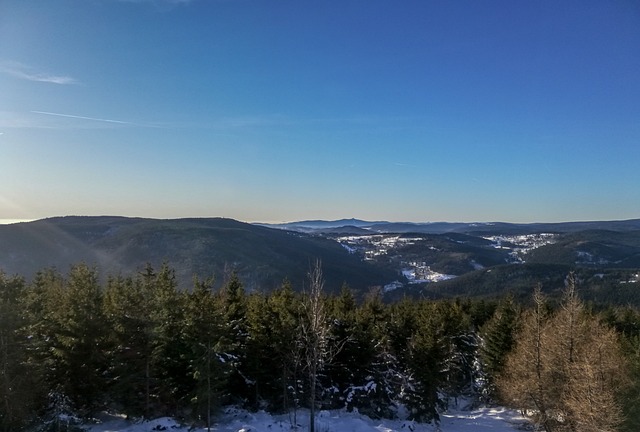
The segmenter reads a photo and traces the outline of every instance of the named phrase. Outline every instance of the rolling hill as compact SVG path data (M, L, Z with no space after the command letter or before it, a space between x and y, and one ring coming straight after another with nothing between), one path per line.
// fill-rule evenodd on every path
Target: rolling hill
M270 290L280 285L286 277L298 289L303 289L310 266L317 258L322 261L327 291L337 291L345 282L361 295L373 287L384 287L388 299L411 295L437 298L461 296L494 297L509 292L524 298L538 282L551 292L562 287L564 278L569 271L579 272L588 300L640 304L640 291L636 288L640 281L640 220L519 225L502 223L480 224L444 223L428 224L369 222L352 219L290 223L286 229L217 218L159 220L110 216L94 217L69 216L0 226L0 270L30 278L38 271L48 267L55 267L63 273L73 264L81 262L96 266L102 276L133 273L142 270L148 262L158 268L164 261L174 269L180 285L188 290L192 285L194 276L201 278L213 277L219 287L234 270L249 290Z
M300 289L306 281L306 274L316 259L321 259L328 290L338 290L344 281L359 292L394 277L393 273L362 261L349 253L336 242L325 238L269 228L221 218L161 220L117 217L79 217L71 216L0 226L0 267L6 274L19 274L29 278L43 268L54 267L65 273L71 264L82 262L96 266L102 275L130 274L141 270L148 262L157 267L166 262L175 269L177 278L182 287L190 288L194 274L201 278L214 277L219 285L232 271L236 271L249 290L271 290L287 278Z

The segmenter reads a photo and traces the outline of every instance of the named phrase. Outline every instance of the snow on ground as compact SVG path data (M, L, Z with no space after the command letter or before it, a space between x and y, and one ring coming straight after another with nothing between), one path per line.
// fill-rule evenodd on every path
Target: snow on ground
M470 410L452 410L442 415L440 425L418 423L405 420L374 420L356 412L348 413L344 411L320 411L316 418L316 432L511 432L523 429L527 421L515 411L499 407L493 408L486 407ZM272 416L264 412L251 413L246 411L230 408L218 417L210 430L216 432L308 432L308 411L299 410L294 424L293 414ZM117 416L108 416L103 419L103 423L89 427L89 432L153 432L157 431L178 432L204 432L207 428L191 428L187 426L180 426L174 419L164 418L141 422L130 422Z

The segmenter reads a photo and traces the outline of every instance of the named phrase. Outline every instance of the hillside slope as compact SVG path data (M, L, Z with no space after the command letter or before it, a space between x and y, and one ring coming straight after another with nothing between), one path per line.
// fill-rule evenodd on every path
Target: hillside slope
M97 266L101 274L129 274L141 270L148 262L157 267L166 262L175 269L179 284L190 289L194 275L204 278L213 276L219 285L232 271L236 271L249 290L271 290L287 278L300 290L304 285L307 271L316 259L321 259L328 290L338 290L344 281L358 291L363 291L371 286L383 284L393 278L394 274L364 262L349 254L335 241L293 232L273 229L221 218L160 220L118 217L74 217L49 218L32 222L0 226L0 269L9 274L15 273L30 277L43 268L53 266L65 273L73 263L83 262Z

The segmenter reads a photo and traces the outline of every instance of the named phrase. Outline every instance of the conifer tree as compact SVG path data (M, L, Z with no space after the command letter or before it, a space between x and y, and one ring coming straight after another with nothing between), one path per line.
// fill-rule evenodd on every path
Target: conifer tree
M445 382L446 365L448 350L447 336L444 331L443 321L437 310L433 305L421 301L416 316L416 329L408 340L407 364L409 380L403 398L411 412L410 418L419 421L439 421L438 411L445 407L445 403L440 397L439 391Z
M106 361L103 351L96 348L104 345L107 332L104 319L102 302L103 298L96 269L83 264L73 265L65 282L59 309L50 311L57 331L55 335L56 344L52 352L55 364L55 383L61 394L70 399L71 405L83 414L91 413L102 401L105 384L104 379L106 368Z
M247 335L246 339L244 369L246 376L250 376L253 383L247 404L250 408L255 409L264 404L270 405L269 401L273 395L271 379L275 365L269 353L272 337L271 318L266 295L255 293L248 296L246 318Z
M52 355L58 344L57 337L60 331L60 320L55 318L62 308L65 282L61 274L51 267L40 271L35 275L34 279L27 287L21 303L25 323L22 329L22 334L27 340L26 348L27 356L26 360L31 379L34 383L33 391L37 408L37 416L35 422L44 422L43 416L50 414L48 395L60 390L56 358Z
M483 341L480 353L485 373L487 374L486 390L490 399L495 397L495 379L503 370L507 356L513 349L518 320L519 313L512 296L508 296L500 302L493 315L484 326L481 331Z
M475 365L478 356L479 344L477 333L472 329L471 317L464 310L464 305L457 298L455 302L439 302L434 305L437 311L436 316L440 317L444 339L445 358L444 369L444 383L440 383L440 390L448 397L453 397L457 401L458 396L472 396L476 393L475 383L478 377Z
M347 408L352 407L373 418L393 418L395 414L396 403L406 380L401 366L391 347L390 339L387 327L389 314L388 308L382 301L380 290L376 288L367 295L363 304L357 311L358 345L362 351L362 357L368 359L368 363L364 363L367 371L366 381L359 387L354 387L347 396Z
M255 392L252 392L255 381L247 375L247 362L246 355L248 334L247 329L247 297L243 286L237 274L233 272L229 280L220 292L220 298L226 339L220 345L231 366L232 370L228 379L229 397L228 401L237 403L248 400Z
M547 310L545 297L538 285L533 294L534 305L533 309L526 312L522 320L522 325L516 337L516 344L513 352L508 356L502 372L497 381L497 386L503 401L522 410L532 410L536 413L535 420L546 432L551 432L553 428L552 421L550 414L554 409L554 401L559 398L549 370L550 345L548 341Z
M149 314L153 324L153 348L150 369L154 371L153 376L157 378L155 392L159 404L164 413L174 415L186 407L189 403L188 399L191 388L191 381L188 375L189 366L186 357L188 349L183 338L182 328L184 321L184 293L178 290L174 271L164 262L157 274L152 272L144 277L144 283L150 286L144 289L150 289L152 293L151 309Z
M273 370L278 372L272 374L274 394L272 405L276 411L282 410L286 411L292 408L295 412L300 403L301 395L303 390L300 385L302 365L302 351L299 338L300 306L300 298L294 291L290 282L286 279L281 286L269 295L267 299L267 306L270 318L270 326L272 337L268 346L270 351L268 356L276 365Z
M187 306L183 332L186 344L189 349L187 356L189 364L189 374L193 381L193 387L191 400L194 411L200 419L204 421L207 431L212 427L212 415L220 406L222 402L222 396L229 371L227 366L220 353L223 336L223 326L219 309L216 305L212 290L213 281L200 281L196 278L193 290L187 297Z
M323 388L328 389L328 394L324 395L329 399L330 406L337 408L344 404L353 388L364 386L367 373L367 367L371 360L361 345L356 320L357 305L353 294L348 286L344 284L339 295L332 297L328 313L330 323L329 340L332 345L341 347L334 357L332 363L327 366L323 380Z
M117 403L118 409L127 414L149 418L154 414L152 407L152 393L155 388L151 363L154 344L153 323L150 317L152 306L150 283L145 284L142 276L136 278L119 276L109 278L106 288L104 306L106 318L112 330L108 347L110 368L108 374L111 399ZM148 278L154 272L149 265L146 270Z
M28 339L26 364L33 384L33 392L40 408L35 422L38 426L37 430L71 430L76 417L88 415L103 405L105 394L105 373L107 369L107 362L102 350L107 332L102 312L102 294L96 270L84 264L72 266L66 279L53 268L40 271L26 290L21 303L25 321L21 332Z
M629 377L617 337L612 330L607 328L596 318L585 312L576 292L576 279L570 274L560 309L553 315L546 314L544 300L538 288L534 294L535 308L525 316L521 330L517 335L515 348L508 358L498 383L498 387L505 401L515 407L533 412L535 421L547 432L559 430L613 432L622 424L622 410L618 400L618 394Z
M20 430L27 425L29 420L34 414L37 393L33 387L37 384L27 364L27 337L21 330L26 324L24 315L21 309L21 302L25 292L25 281L19 277L8 277L0 270L0 431L7 432Z

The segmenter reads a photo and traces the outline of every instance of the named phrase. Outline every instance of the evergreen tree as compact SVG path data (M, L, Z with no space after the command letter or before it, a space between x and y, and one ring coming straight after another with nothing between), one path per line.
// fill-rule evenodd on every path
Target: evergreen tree
M85 416L103 406L105 394L104 380L107 364L102 348L106 338L107 330L102 312L102 294L96 270L83 264L72 266L66 279L52 268L39 272L27 289L22 301L25 324L22 331L27 338L27 363L34 386L34 393L40 407L37 420L38 430L72 430L78 416Z
M294 378L300 367L300 354L297 344L298 313L299 299L294 295L290 282L286 281L283 285L268 295L253 294L248 297L247 320L247 329L248 333L246 349L245 372L252 379L255 395L250 404L251 408L265 408L277 411L282 411L289 408L289 403L298 390Z
M481 358L483 366L487 379L485 390L489 399L495 398L495 379L503 370L507 355L512 351L518 322L519 312L512 296L509 295L500 302L493 315L489 321L483 327L481 333L483 342L481 349Z
M363 381L349 389L345 404L347 408L356 408L361 412L373 418L394 418L396 412L398 397L402 389L402 385L406 380L399 362L392 349L387 329L388 315L387 306L382 302L382 298L379 290L373 290L366 297L363 305L356 311L357 327L356 335L357 345L361 351L357 360L366 374Z
M272 408L277 411L286 411L293 408L294 413L300 403L303 388L301 387L302 353L299 337L300 307L300 298L294 291L290 282L286 279L281 286L269 295L267 299L267 307L269 314L271 337L267 346L269 350L267 357L275 365L272 370L278 372L269 375L273 379L271 386L274 392L273 398L269 398Z
M152 272L144 275L144 283L150 285L144 288L152 291L151 309L149 314L153 327L153 348L150 368L153 372L152 376L156 378L155 392L158 403L162 411L167 415L173 415L180 414L189 404L189 395L192 389L192 383L188 375L188 349L183 338L182 328L184 321L184 294L178 290L174 271L165 263L161 267L157 274Z
M459 299L454 302L439 302L435 304L437 312L436 316L441 320L445 343L444 347L445 351L444 378L445 382L440 385L441 391L448 397L452 397L457 401L458 396L476 396L476 384L478 373L477 360L479 353L479 340L477 334L473 329L471 318L465 311L465 307Z
M64 279L55 269L49 268L38 272L31 283L27 287L21 302L23 316L25 317L25 323L22 329L22 335L26 338L27 364L31 379L34 383L33 392L37 408L37 416L33 423L41 422L41 417L50 414L50 395L60 391L60 380L56 378L60 370L57 364L56 359L52 354L58 345L57 337L60 332L60 320L55 317L61 311L64 293Z
M322 378L322 388L326 389L325 399L329 405L334 408L344 406L352 389L366 385L367 367L371 360L364 351L364 347L360 345L360 337L356 321L356 313L357 307L355 299L347 284L342 287L340 295L331 299L330 309L328 313L331 324L328 339L333 346L341 346L330 365L326 368L325 374Z
M27 364L27 339L21 330L26 324L24 315L21 309L21 302L25 292L25 281L19 277L8 278L4 273L0 271L0 431L5 432L22 430L35 412L36 394L34 387L37 384Z
M104 346L107 333L102 303L103 299L102 290L98 280L97 269L81 264L72 267L68 276L64 299L61 332L58 338L60 345L56 353L64 370L63 376L65 381L63 382L64 394L69 397L74 405L85 412L91 412L101 404L105 385L104 379L106 367L106 360L103 352L99 347Z
M246 323L247 333L243 370L247 377L251 377L252 385L248 396L247 405L252 409L257 409L261 406L269 405L268 399L272 396L270 377L273 373L272 359L268 356L270 341L272 334L269 311L266 295L255 293L247 297Z
M221 320L220 311L217 307L212 291L212 281L200 281L196 279L193 290L187 297L187 305L184 329L184 336L186 345L189 349L187 356L189 364L189 374L193 381L193 387L191 401L198 418L204 422L209 431L212 425L212 414L221 406L223 393L229 372L229 368L221 354L221 340L223 340L223 326Z
M438 311L433 305L421 302L415 316L417 323L416 329L410 337L408 342L407 361L408 376L409 380L403 393L402 399L411 411L410 418L419 421L439 421L438 411L443 409L446 405L440 396L439 391L446 380L446 365L448 350L448 341L444 329L442 317L437 315Z
M247 375L247 339L248 335L247 328L247 298L243 285L234 271L228 282L221 290L220 297L226 339L221 343L221 347L232 368L228 381L228 402L237 403L246 403L254 394L255 379Z
M135 278L127 277L115 277L108 280L105 292L104 306L106 318L112 330L108 347L110 369L108 375L111 400L115 402L118 410L130 415L150 418L154 414L152 397L157 383L154 379L151 365L154 343L153 324L150 317L152 307L151 284L145 284L142 277ZM151 277L153 271L149 265L145 278Z

